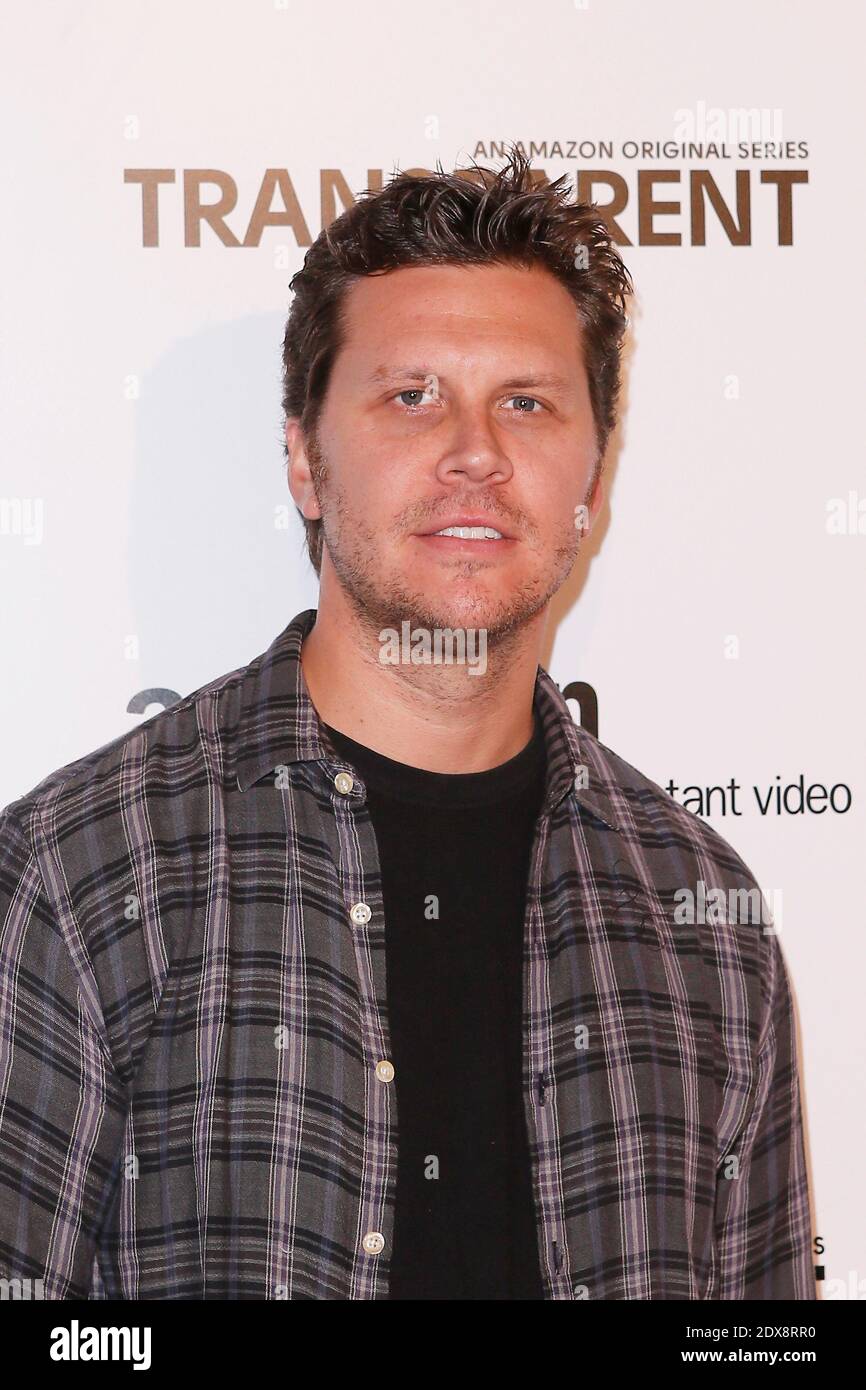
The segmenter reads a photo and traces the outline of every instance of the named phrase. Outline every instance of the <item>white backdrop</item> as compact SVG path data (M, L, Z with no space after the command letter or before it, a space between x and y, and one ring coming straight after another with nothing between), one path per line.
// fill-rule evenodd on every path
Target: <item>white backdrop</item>
M4 214L0 223L2 434L0 557L3 565L1 805L28 790L40 777L155 713L154 692L182 695L257 655L298 610L316 604L316 585L285 483L281 445L280 352L290 279L308 244L349 193L399 169L499 162L502 143L521 140L548 177L609 174L594 190L600 204L621 191L625 257L637 284L623 421L608 463L609 500L582 562L556 600L547 667L561 686L582 679L598 692L601 739L663 786L739 785L736 802L708 817L783 904L782 943L799 1009L807 1133L824 1297L866 1298L864 947L860 881L864 818L862 575L866 548L866 486L861 441L863 181L853 155L861 114L863 32L845 0L733 0L723 7L633 0L462 0L411 9L396 0L318 4L311 0L45 3L4 8L0 89ZM697 244L691 171L706 170L737 221L736 192L750 194L751 224L739 243L706 200L706 245ZM194 169L237 191L221 237L195 215ZM757 800L799 778L835 791L837 810L796 812ZM295 199L292 222L248 226L267 170L282 170L272 209ZM161 170L155 218L144 218L144 171ZM789 141L779 158L738 144ZM703 151L639 148L692 139ZM219 183L203 182L201 201L219 202Z

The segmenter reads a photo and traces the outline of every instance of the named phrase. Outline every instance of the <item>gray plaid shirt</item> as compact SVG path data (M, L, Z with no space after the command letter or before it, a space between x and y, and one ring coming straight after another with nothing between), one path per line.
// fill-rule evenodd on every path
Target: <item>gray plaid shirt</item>
M385 1299L388 1293L400 1121L389 1061L385 925L377 845L361 777L328 743L303 679L299 650L317 611L301 612L262 655L40 782L0 816L0 1277L41 1280L46 1299ZM523 1012L523 1088L541 1269L547 1299L814 1299L815 1291L791 995L776 933L759 920L702 907L702 889L758 893L747 866L717 834L579 726L551 677L539 667L534 696L547 754L547 791L536 829L526 901ZM696 911L683 923L679 891L695 893Z

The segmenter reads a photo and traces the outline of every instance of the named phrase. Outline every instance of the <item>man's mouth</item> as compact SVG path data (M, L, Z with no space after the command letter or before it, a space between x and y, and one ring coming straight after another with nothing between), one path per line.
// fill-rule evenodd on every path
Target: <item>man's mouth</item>
M423 543L430 554L438 554L442 557L448 556L479 559L485 555L492 562L510 552L518 543L516 539L502 534L498 529L487 526L450 526L435 532L417 535L415 539Z
M517 543L507 529L490 524L484 513L457 513L449 523L420 534L415 538L428 542L434 550L473 553L481 553L482 547L487 547L491 552L505 551Z
M465 540L500 540L505 539L501 532L491 527L483 526L451 526L431 534L438 536L453 537Z

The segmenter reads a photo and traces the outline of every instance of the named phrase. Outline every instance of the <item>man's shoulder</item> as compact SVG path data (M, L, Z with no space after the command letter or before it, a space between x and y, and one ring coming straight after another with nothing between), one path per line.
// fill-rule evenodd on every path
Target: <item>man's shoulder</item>
M589 767L590 784L597 777L614 811L618 827L630 838L636 837L645 849L669 850L672 855L686 853L692 861L702 862L715 873L755 884L754 876L742 857L718 831L680 803L660 785L582 727L579 736Z
M0 810L0 826L11 822L25 828L34 816L38 819L49 808L53 822L68 810L80 821L86 820L88 809L122 796L123 788L146 768L148 775L158 775L162 770L168 778L184 763L190 766L202 757L202 734L218 725L220 733L231 732L239 717L241 688L251 662L212 679L154 715L85 754L58 767Z
M759 881L745 860L719 832L677 801L664 788L585 730L579 735L591 776L599 778L622 840L623 854L619 857L631 862L632 872L648 887L678 940L685 934L708 959L724 960L737 971L748 969L759 1002L778 968L778 944L772 911ZM736 950L730 949L736 937Z

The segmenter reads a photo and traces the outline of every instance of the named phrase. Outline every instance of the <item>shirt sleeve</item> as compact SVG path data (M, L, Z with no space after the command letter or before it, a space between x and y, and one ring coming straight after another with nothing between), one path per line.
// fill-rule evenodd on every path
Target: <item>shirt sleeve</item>
M739 1138L718 1170L716 1200L716 1299L767 1300L813 1300L817 1297L811 1246L811 1219L802 1120L794 1012L789 982L776 932L767 933L766 972L762 987L766 1002L755 1067L752 1105Z
M70 939L69 915L58 913L50 901L32 844L9 807L0 814L0 1278L9 1281L7 1296L51 1299L86 1298L91 1288L99 1229L118 1163L125 1120L125 1089L111 1062L102 1019L80 938Z

